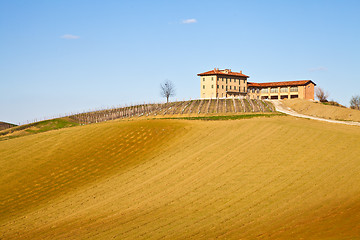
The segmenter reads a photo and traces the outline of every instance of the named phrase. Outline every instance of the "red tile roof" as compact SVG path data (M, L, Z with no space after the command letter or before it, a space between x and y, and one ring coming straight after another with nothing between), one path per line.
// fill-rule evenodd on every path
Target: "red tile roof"
M224 75L231 76L244 77L249 78L249 76L242 74L242 71L238 72L232 72L231 69L219 70L220 69L215 69L213 70L197 74L198 76L215 75Z
M257 83L250 82L246 83L248 84L248 87L274 87L291 86L297 86L306 85L309 83L313 83L316 87L316 84L310 80L300 80L298 81L293 81L275 82Z

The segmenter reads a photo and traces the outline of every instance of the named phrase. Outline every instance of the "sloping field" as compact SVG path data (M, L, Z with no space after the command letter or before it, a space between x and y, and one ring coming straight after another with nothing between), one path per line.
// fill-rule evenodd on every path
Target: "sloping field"
M71 127L79 125L76 121L70 118L66 117L62 118L59 118L48 120L41 121L29 124L22 125L18 126L14 126L8 129L2 130L0 130L0 141L19 137L48 131L53 130L69 127Z
M114 121L57 130L0 142L0 239L211 239L215 238L230 239L356 239L360 237L360 127L345 126L284 116L278 117L220 121L160 120Z
M360 111L348 108L339 107L337 106L325 105L321 103L312 102L307 100L297 99L286 99L281 101L285 106L289 107L295 111L302 114L318 117L336 120L340 120L355 121L360 122Z

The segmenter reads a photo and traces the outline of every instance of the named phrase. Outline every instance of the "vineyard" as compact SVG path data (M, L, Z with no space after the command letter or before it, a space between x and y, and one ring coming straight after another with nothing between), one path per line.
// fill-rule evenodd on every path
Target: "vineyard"
M37 133L43 132L80 125L103 122L118 119L134 118L138 119L145 118L177 118L206 116L207 117L224 116L243 117L262 116L277 115L273 104L269 102L259 100L237 99L205 99L201 100L179 101L178 102L162 103L142 104L96 110L80 113L74 113L66 114L61 117L40 121L35 120L34 122L17 126L13 125L6 129L0 130L0 141L30 135Z
M236 113L269 112L274 112L275 110L274 106L269 102L260 100L242 99L237 99L206 99L198 100L182 101L158 104L144 104L129 106L118 108L113 108L104 110L94 111L76 114L69 116L71 118L81 124L87 124L100 122L123 118L150 116L183 115L209 115Z

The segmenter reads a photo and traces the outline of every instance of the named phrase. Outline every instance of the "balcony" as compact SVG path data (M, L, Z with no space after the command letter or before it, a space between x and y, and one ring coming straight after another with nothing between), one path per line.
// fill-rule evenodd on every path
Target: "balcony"
M226 93L229 94L247 94L247 92L243 92L238 90L226 90Z

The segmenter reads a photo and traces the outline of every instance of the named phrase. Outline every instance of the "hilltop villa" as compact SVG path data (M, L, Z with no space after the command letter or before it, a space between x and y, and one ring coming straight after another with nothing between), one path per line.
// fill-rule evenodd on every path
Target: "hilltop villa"
M198 74L200 76L201 88L201 98L224 98L235 97L255 99L280 99L291 98L310 99L314 100L314 88L316 85L313 81L309 80L290 81L278 82L256 83L246 81L250 77L242 73L242 71L238 72L232 72L231 69L219 70L218 68L214 68L214 70Z

